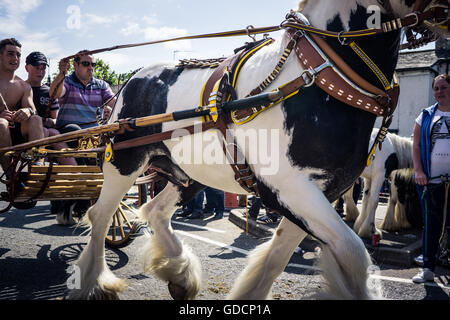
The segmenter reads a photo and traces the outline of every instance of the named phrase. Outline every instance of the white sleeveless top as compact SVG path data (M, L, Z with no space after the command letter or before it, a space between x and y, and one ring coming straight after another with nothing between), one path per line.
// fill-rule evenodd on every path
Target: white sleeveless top
M430 176L433 177L441 175L450 174L450 112L443 112L439 110L436 110L430 130L431 138L431 169ZM421 125L422 121L422 112L416 120L417 124ZM428 181L431 183L439 183L440 179L435 179Z

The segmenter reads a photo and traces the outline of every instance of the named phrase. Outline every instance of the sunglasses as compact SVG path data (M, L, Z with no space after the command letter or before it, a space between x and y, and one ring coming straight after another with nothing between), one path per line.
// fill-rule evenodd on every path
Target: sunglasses
M92 63L87 61L82 61L78 64L81 64L86 67L88 67L92 65L92 66L94 69L97 64L98 63L93 62Z

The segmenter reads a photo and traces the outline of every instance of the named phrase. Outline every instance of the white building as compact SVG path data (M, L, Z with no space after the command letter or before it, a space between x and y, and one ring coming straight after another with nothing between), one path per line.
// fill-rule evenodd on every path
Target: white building
M401 52L399 58L396 70L400 80L400 93L399 102L389 131L399 134L401 136L410 137L413 132L414 122L422 109L435 103L431 86L434 77L443 73L449 74L450 54L447 41L447 47L443 49L442 47L436 46L437 50L411 51ZM382 121L378 118L376 126L379 127Z

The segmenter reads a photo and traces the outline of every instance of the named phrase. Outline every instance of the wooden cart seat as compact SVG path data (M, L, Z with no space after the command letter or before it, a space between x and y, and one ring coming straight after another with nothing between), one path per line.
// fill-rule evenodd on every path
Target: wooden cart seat
M50 179L43 193L33 200L48 200L75 199L98 199L103 182L103 175L99 166L85 166L81 165L77 166L58 165L54 165L51 172ZM47 179L47 174L49 170L49 166L32 166L27 181L24 182L25 187L19 192L14 201L17 202L26 201L36 196L41 190Z

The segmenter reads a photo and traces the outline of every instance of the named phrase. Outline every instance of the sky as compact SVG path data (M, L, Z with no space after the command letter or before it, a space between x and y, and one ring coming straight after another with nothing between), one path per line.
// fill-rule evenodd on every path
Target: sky
M16 74L26 79L25 58L31 51L42 51L50 61L50 74L57 72L57 64L60 59L84 49L90 50L132 43L137 43L181 36L242 29L250 25L257 27L280 25L289 9L297 7L298 0L234 0L218 1L196 0L192 1L180 0L0 0L0 39L14 37L22 43L22 62ZM233 50L250 39L246 36L228 38L181 41L142 47L125 49L107 52L95 55L109 64L116 73L125 73L158 61L175 60L186 58L212 58L229 56ZM276 37L278 33L272 33L271 37Z
M57 72L57 64L60 59L84 49L90 50L118 45L150 41L167 38L245 28L250 25L257 27L278 25L283 20L286 13L297 5L297 0L258 1L250 0L209 1L203 0L90 0L0 0L0 39L15 37L22 45L22 62L16 74L26 79L25 58L31 51L42 51L50 60L50 74ZM124 73L160 61L188 58L212 58L230 55L234 49L250 39L246 36L231 38L182 41L113 51L95 55L109 64L112 69L118 73Z

